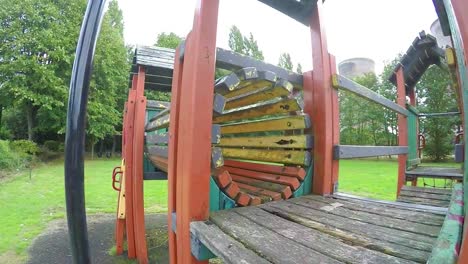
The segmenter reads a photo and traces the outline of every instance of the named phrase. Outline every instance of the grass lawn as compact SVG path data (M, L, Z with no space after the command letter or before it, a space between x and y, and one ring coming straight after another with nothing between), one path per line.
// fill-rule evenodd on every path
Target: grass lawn
M34 238L44 229L50 220L65 217L65 206L63 172L63 160L41 166L33 170L31 181L27 172L0 182L0 213L2 220L0 227L0 263L3 255L14 255L23 260L27 253L26 249ZM393 160L383 160L341 160L340 168L339 190L343 192L380 199L395 200L397 173L397 162ZM98 159L86 161L85 172L86 196L87 213L115 213L117 193L111 188L111 174L113 167L120 165L120 159ZM167 186L166 181L146 181L145 186L145 207L148 212L159 212L167 210ZM457 164L442 164L441 166L460 166Z
M2 220L0 227L0 263L2 254L15 254L21 257L25 257L27 248L31 242L46 226L50 220L65 217L64 178L63 160L58 162L41 166L33 170L31 180L29 178L29 171L0 182L0 213ZM120 159L98 159L86 162L85 170L86 208L88 213L112 213L116 211L117 192L111 188L111 175L113 167L120 165ZM166 181L147 181L145 185L145 206L149 212L167 211L167 188Z
M391 200L395 200L396 198L397 175L398 171L398 164L396 160L380 159L381 160L367 159L360 159L356 160L341 160L339 170L339 191L346 193L378 199ZM462 165L455 163L427 163L423 162L422 166L453 167L459 167ZM443 186L445 180L436 180L435 183L436 186ZM430 184L434 183L433 179L425 179L426 183ZM423 182L422 179L420 179L417 184L422 186Z

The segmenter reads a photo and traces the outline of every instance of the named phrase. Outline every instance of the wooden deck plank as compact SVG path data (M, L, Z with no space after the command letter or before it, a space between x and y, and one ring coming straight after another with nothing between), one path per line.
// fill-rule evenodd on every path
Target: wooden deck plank
M343 207L339 201L333 201L333 203L329 203L311 199L308 199L307 196L290 200L290 202L313 209L322 211L331 214L375 225L419 234L436 238L440 230L440 226L427 225L418 223L411 222L386 216L378 215L372 213L360 211L354 211Z
M414 262L385 254L381 252L372 250L359 246L353 246L343 242L342 240L312 228L308 228L304 226L269 213L256 207L237 208L235 212L247 218L251 221L270 230L278 233L285 237L297 242L311 249L346 263L377 263L381 264L392 263L414 263Z
M208 248L216 255L222 259L223 259L224 263L241 264L245 264L249 263L254 264L269 264L270 262L264 259L252 251L248 249L239 242L227 235L220 229L216 225L204 222L192 222L190 225L190 231Z
M423 251L430 252L432 248L432 244L435 240L435 238L397 230L391 228L378 226L348 218L334 215L321 211L298 205L290 202L293 198L284 202L273 202L262 205L261 207L273 212L279 210L297 215L303 218L307 218L320 223L347 231L356 234L366 236L373 239L379 243L390 244L401 247L415 249Z
M288 206L286 202L273 202L259 206L263 209L273 214L280 215L284 218L310 228L318 230L321 232L326 233L351 244L366 248L380 251L390 255L417 262L424 263L427 259L430 253L432 246L425 243L408 239L403 239L390 235L391 230L387 232L383 232L376 230L366 223L338 220L324 213L319 212L318 214L312 210L304 210L304 208L293 204ZM393 240L400 243L389 242L388 240ZM418 247L424 249L416 249Z
M405 190L415 192L433 193L436 194L444 194L451 195L451 189L434 188L430 188L413 186L404 186L403 185L402 190Z
M434 206L442 207L447 208L449 204L449 201L442 201L430 199L420 198L416 197L406 196L400 195L397 200L397 201L402 202L418 204Z
M451 197L451 195L441 194L436 194L421 192L415 192L404 190L403 189L400 193L400 195L412 197L414 197L426 199L444 201L450 201Z
M254 223L248 219L234 212L234 210L211 212L210 220L231 236L242 243L247 247L271 262L276 263L292 264L301 263L343 263L302 245L296 242L266 228Z
M362 211L395 218L413 222L425 224L438 226L442 225L444 220L444 216L436 214L428 213L406 210L397 209L393 207L385 206L378 204L366 203L360 202L356 200L349 200L329 198L322 197L322 196L311 195L309 196L304 196L308 199L313 199L330 203L338 202L344 205L342 206L356 211Z

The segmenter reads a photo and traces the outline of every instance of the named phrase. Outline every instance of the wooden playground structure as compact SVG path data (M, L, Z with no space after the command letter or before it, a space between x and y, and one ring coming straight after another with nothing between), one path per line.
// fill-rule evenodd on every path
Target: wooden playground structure
M422 32L413 42L389 80L397 86L397 98L394 102L336 73L335 57L328 52L322 1L259 0L311 29L313 71L298 74L215 46L219 0L198 0L193 27L183 44L174 51L155 47L138 47L135 53L124 115L122 164L113 172L113 187L119 192L116 219L116 247L118 255L126 251L129 258L148 263L144 214L143 186L145 180L168 179L168 211L169 254L171 263L205 263L216 256L228 263L468 263L468 235L465 205L468 201L466 163L464 138L460 130L455 151L455 159L462 163L461 170L429 167L421 165L420 152L424 144L424 136L419 134L418 119L461 114L464 132L467 122L465 112L468 105L468 2L461 0L433 0L444 34L452 38L453 48L441 49L433 37ZM103 1L90 1L80 37L72 80L67 126L66 173L67 209L73 256L76 263L90 263L84 202L82 143L87 90L94 47L103 8ZM339 105L338 90L350 92L398 113L398 146L362 146L340 145ZM339 192L339 160L344 159L381 156L398 155L397 202L367 199ZM417 110L415 84L432 64L447 66L458 101L459 113L421 113ZM146 100L145 90L171 91L171 104ZM444 189L417 185L420 178L450 179L454 184ZM215 68L229 70L229 74L215 81Z

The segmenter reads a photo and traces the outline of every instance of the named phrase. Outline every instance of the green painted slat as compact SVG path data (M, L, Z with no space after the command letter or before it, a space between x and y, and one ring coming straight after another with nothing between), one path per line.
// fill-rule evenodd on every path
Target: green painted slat
M408 151L407 160L414 160L418 158L418 149L417 140L418 134L417 125L418 119L417 114L412 111L408 111L407 121L408 123ZM408 104L408 109L410 110L409 106ZM406 165L409 167L409 164Z
M450 26L451 35L452 35L453 46L456 54L459 79L462 91L462 97L464 112L468 114L468 71L467 66L468 62L465 62L463 45L460 32L456 18L454 14L454 10L450 0L443 0L448 19ZM467 190L468 188L468 170L466 169L464 171L464 189ZM464 131L468 131L468 116L465 114L464 119ZM468 192L465 192L464 197L464 203L468 205ZM464 167L468 168L468 155L465 155ZM468 153L468 144L465 144L465 153ZM468 217L468 209L465 216Z
M298 197L309 194L311 193L312 185L312 179L313 169L313 165L312 165L306 168L306 175L303 181L298 189L293 193L293 197Z
M432 251L429 259L427 263L429 264L452 263L456 263L457 257L457 246L459 246L462 238L463 218L463 207L462 203L463 199L463 188L462 184L456 184L453 189L451 201L449 206L449 210L445 219L441 230Z
M216 211L233 208L235 207L235 202L227 196L221 191L213 178L214 177L210 177L210 211Z

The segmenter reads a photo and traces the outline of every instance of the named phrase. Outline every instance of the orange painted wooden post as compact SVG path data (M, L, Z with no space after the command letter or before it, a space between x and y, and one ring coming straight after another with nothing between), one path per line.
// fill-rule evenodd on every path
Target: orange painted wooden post
M133 143L134 135L133 122L135 111L136 88L138 79L138 75L134 75L132 81L132 88L129 92L127 107L126 117L129 122L126 122L124 130L126 131L124 141L124 145L125 149L124 152L124 157L126 165L126 179L125 184L126 194L125 198L126 206L126 232L128 253L128 258L133 259L136 257L135 247L135 243L133 211Z
M175 57L171 95L171 105L169 133L168 167L168 217L169 251L169 262L173 264L177 263L176 234L173 229L174 224L173 221L172 214L176 212L176 184L177 180L176 175L177 162L178 130L178 125L180 106L180 93L183 68L184 63L180 59L180 46L175 53ZM190 36L188 36L186 41L189 41Z
M177 244L177 263L198 263L191 253L190 221L206 220L209 216L209 200L211 145L211 136L213 97L216 48L216 36L219 0L198 0L196 7L193 27L190 38L186 43L184 58L184 69L182 75L182 84L179 90L180 106L178 125L177 166L176 200L177 234L176 238ZM208 263L206 260L199 263Z
M468 103L464 100L468 100L466 95L468 87L468 21L468 15L466 11L468 8L468 2L465 0L450 0L453 9L453 13L457 22L456 25L452 25L453 28L457 29L460 34L457 38L453 37L452 38L455 44L463 49L463 53L458 53L457 56L465 56L457 59L459 62L464 60L464 65L463 70L465 79L460 81L461 94L463 94L463 103L465 108L461 110L463 114L463 121L465 133L466 133L466 125L468 125L466 121L466 107ZM467 171L468 161L468 155L465 154L464 169L464 202L465 210L464 231L463 240L461 245L458 263L468 263L468 212L467 208L468 204L468 175ZM468 146L467 142L465 142L465 151L467 150ZM462 77L462 74L458 75Z
M310 26L312 45L313 72L306 72L304 75L304 106L305 112L311 116L313 126L314 140L314 164L313 193L320 194L329 194L333 192L334 180L338 176L332 174L338 171L338 163L333 160L333 144L338 138L334 131L335 118L334 105L333 101L336 93L331 83L331 63L328 51L323 14L323 5L321 1L318 1L316 6L313 10L311 15Z
M397 84L397 103L402 107L406 108L406 93L404 77L403 72L403 68L399 67L396 74ZM399 146L408 146L408 128L407 119L404 115L398 114L398 138ZM407 154L400 154L398 157L398 177L397 194L398 196L402 187L406 182L406 175L405 177Z
M134 125L133 156L133 181L134 179L133 188L133 201L135 241L136 255L139 263L144 264L148 263L146 240L145 222L144 215L143 177L144 140L146 113L146 99L144 95L145 73L145 68L139 65L138 72L138 76L136 88Z

